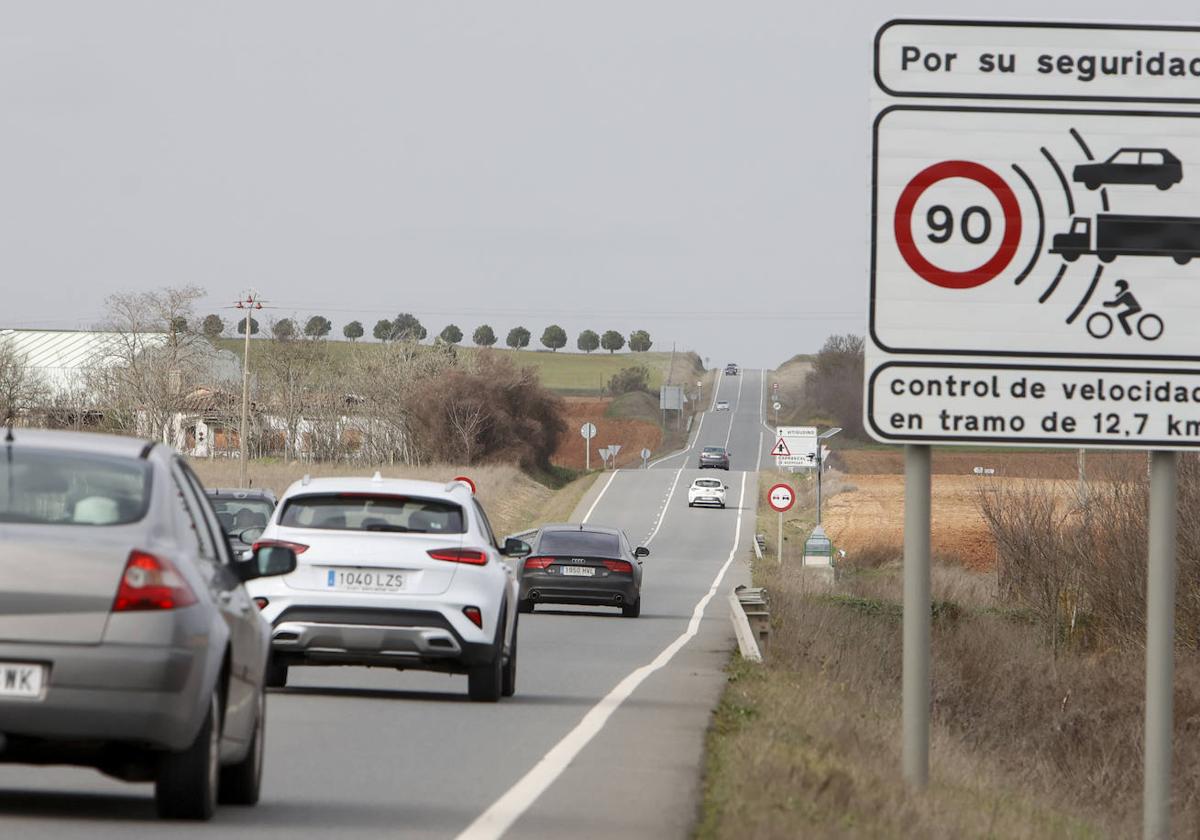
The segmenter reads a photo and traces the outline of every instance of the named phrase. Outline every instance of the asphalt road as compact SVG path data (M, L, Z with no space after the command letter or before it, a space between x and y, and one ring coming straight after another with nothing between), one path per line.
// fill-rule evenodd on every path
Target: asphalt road
M293 668L288 688L269 694L266 769L262 802L253 809L222 807L212 822L203 826L160 823L154 816L151 786L117 782L88 769L0 766L0 832L5 838L202 837L326 837L549 838L574 837L670 838L687 836L697 813L706 726L723 687L723 670L734 645L726 597L730 587L747 579L757 483L754 473L772 444L762 424L763 377L755 370L736 377L720 376L717 397L730 401L731 411L706 413L685 452L653 462L651 468L601 476L576 513L592 522L623 527L634 544L648 544L640 619L622 619L617 610L544 607L521 617L517 695L496 705L468 703L465 677L354 668ZM688 509L686 499L701 445L726 445L733 453L727 510Z

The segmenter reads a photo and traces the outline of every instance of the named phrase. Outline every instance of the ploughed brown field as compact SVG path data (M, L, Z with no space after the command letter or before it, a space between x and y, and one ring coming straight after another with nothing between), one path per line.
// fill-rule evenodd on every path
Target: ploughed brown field
M977 570L992 570L995 562L994 544L977 503L979 489L994 481L1042 481L1064 495L1074 494L1079 472L1076 451L1021 451L935 452L933 458L932 552L937 559ZM824 515L825 526L836 545L851 554L864 551L890 553L899 559L903 542L904 493L903 450L840 450L834 462L843 474L831 482L833 495L826 500ZM1146 460L1144 453L1088 452L1085 463L1088 479L1097 480L1145 468ZM973 472L976 467L995 470L994 475L978 476Z
M613 444L622 446L617 458L617 466L633 466L641 463L640 451L645 447L656 453L662 441L662 432L658 425L643 420L630 418L611 418L604 416L613 400L595 398L565 397L566 408L563 416L568 428L551 460L557 465L581 470L585 465L585 442L579 431L585 422L590 422L597 427L597 436L589 442L592 450L591 467L595 469L601 468L601 461L597 453L597 449Z

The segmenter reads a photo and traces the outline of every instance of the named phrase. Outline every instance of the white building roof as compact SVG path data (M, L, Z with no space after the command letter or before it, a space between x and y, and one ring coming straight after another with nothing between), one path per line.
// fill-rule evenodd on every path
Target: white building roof
M82 376L85 371L114 366L121 362L123 341L129 338L110 332L0 329L0 342L11 348L18 357L24 357L27 365L38 373L45 385L57 394L83 383ZM144 348L164 345L169 338L165 333L143 334L137 338Z

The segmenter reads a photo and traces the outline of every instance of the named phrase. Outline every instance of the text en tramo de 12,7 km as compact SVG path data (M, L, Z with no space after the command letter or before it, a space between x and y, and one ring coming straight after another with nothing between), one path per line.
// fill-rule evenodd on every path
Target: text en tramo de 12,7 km
M1200 374L1179 370L1149 371L1089 371L1047 366L1037 370L988 365L975 368L917 364L889 364L872 375L868 393L877 434L898 439L953 438L1027 444L1050 439L1065 445L1100 445L1116 443L1170 441L1178 445L1200 445Z

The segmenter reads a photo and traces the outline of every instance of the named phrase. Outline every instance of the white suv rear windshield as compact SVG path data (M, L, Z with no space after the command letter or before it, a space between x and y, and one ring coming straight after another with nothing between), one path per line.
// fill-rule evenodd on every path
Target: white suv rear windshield
M76 452L23 448L14 445L7 456L0 457L0 523L23 523L104 526L124 525L139 521L146 515L150 498L151 468L145 460Z
M455 503L427 498L367 493L339 493L335 494L315 494L296 496L286 501L279 522L282 527L350 531L449 534L465 533L463 509Z

